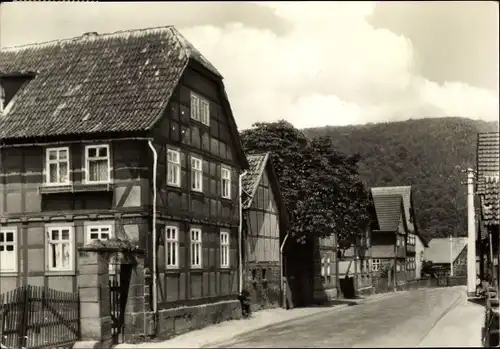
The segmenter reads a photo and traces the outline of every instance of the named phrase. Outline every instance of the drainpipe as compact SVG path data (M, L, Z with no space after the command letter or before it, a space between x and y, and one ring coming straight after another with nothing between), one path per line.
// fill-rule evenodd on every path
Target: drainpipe
M157 309L157 260L156 256L157 250L156 242L157 244L156 233L156 214L157 192L157 168L158 154L150 139L147 143L153 154L153 205L152 232L153 262L152 281L153 285L152 289L153 307L153 311L156 321Z
M239 292L241 295L243 288L243 259L242 254L243 250L242 243L243 215L242 198L243 189L242 188L242 179L247 173L247 171L243 171L239 176L239 218L238 241L238 247L239 251L238 255L239 259Z
M282 300L283 308L287 309L286 308L286 286L284 280L283 269L284 271L283 264L284 261L283 256L283 252L285 244L289 235L288 233L287 233L280 247L280 282L282 289L282 295L283 299Z

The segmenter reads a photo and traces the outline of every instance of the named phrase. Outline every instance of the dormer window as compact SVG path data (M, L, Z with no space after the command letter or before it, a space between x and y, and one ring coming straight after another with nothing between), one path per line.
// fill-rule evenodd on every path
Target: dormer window
M25 73L5 74L0 74L0 114L6 111L9 104L17 93L25 84L33 79L35 75L30 72Z

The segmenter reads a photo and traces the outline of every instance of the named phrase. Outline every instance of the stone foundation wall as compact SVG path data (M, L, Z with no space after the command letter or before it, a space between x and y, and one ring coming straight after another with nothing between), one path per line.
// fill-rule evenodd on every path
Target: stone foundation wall
M278 262L263 262L261 263L247 263L246 267L246 271L244 275L244 287L250 292L251 308L252 311L256 311L264 309L275 308L280 307L281 301L280 274L280 267Z
M239 300L233 300L195 306L183 307L161 310L158 311L157 339L166 339L187 332L225 321L237 319L241 319L241 308Z

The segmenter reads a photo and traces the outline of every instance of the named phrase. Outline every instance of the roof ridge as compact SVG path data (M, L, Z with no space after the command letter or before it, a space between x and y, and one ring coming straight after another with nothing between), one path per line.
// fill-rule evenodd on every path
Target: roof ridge
M4 47L0 47L0 51L14 51L26 48L35 47L41 47L80 40L86 40L88 34L97 32L86 32L79 36L65 38L46 41L27 44ZM119 31L103 33L101 34L97 33L94 37L101 38L106 38L119 36L127 34L143 33L149 31L170 30L174 29L176 31L175 36L179 35L180 33L175 27L174 25L169 25L165 26L160 26L144 28L132 29L119 30Z

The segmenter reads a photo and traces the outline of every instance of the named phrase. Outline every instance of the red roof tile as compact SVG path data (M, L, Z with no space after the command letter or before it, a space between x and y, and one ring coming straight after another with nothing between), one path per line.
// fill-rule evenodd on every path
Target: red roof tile
M190 59L195 60L220 77L219 72L172 26L99 35L92 34L70 39L10 48L1 48L0 53L0 69L5 75L27 71L36 71L36 77L20 89L0 119L0 138L12 138L145 130L149 129L160 117Z

